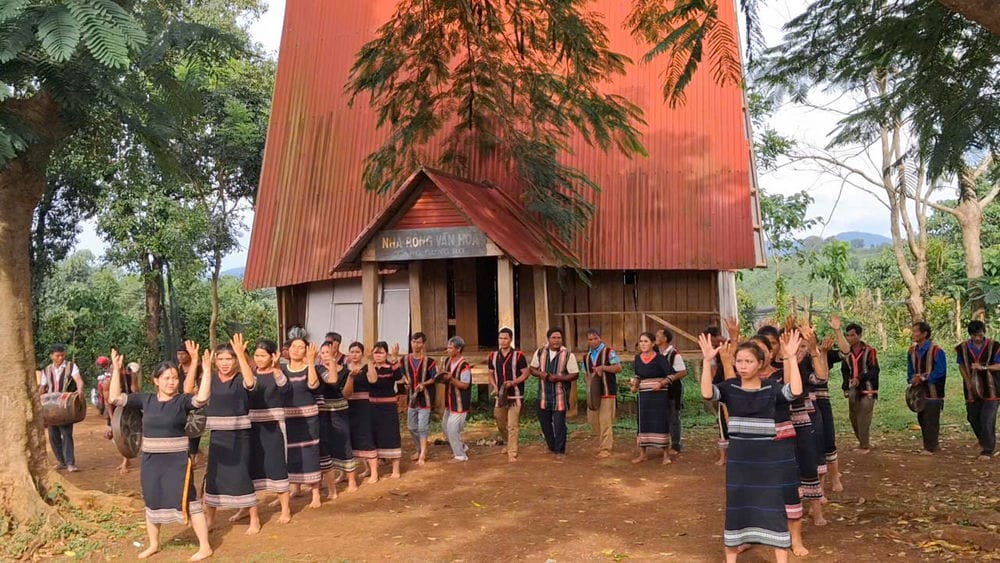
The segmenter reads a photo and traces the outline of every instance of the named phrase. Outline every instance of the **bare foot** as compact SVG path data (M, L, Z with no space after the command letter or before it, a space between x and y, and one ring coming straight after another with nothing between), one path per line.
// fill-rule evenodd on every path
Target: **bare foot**
M414 454L410 456L411 461L418 461L420 458L420 456L419 452Z
M800 557L804 557L809 554L809 550L804 547L804 545L798 544L793 543L792 547L792 551L795 556Z
M665 454L663 458L662 463L664 465L672 464L673 463L669 456Z
M119 473L124 474L130 473L129 472L129 467L125 464L121 464L118 468Z
M359 487L355 484L350 484L346 490L346 492L351 493L357 492Z
M268 507L276 507L280 505L280 498L276 498L268 504Z
M285 524L290 522L291 518L291 514L282 513L279 517L277 521L280 524Z
M189 561L199 561L207 559L213 555L213 551L210 549L204 549L197 552L189 558Z
M426 461L423 459L417 459L416 461L416 465L420 466L425 465Z
M555 461L560 463L565 461L566 455L560 453L555 455Z
M255 524L251 524L248 528L245 533L247 535L255 535L260 533L261 529L260 523L258 522Z
M508 463L514 463L518 462L518 460L516 456L510 456L509 454L508 459Z
M453 464L457 463L461 463L467 461L466 459L454 458L453 458L447 462Z
M647 457L643 454L636 457L631 460L632 463L635 464L641 463L647 461Z
M672 448L670 448L667 453L671 456L676 456L680 455L680 452Z
M238 512L229 518L229 522L233 523L237 522L242 519L248 517L249 513L247 509L241 507Z
M390 476L390 478L394 479L398 479L401 478L401 474L398 472L393 472Z
M366 482L370 484L374 484L378 482L380 478L374 475L371 475L367 480Z
M137 555L137 559L146 559L160 551L159 545L150 545L148 548Z
M747 551L753 547L753 545L751 544L741 544L737 549L737 553L739 554L744 552Z
M715 463L716 466L722 466L726 465L726 459L724 458L719 458Z
M818 516L813 516L813 521L814 525L820 527L825 526L829 523L828 522L822 515L816 515Z
M833 478L832 483L832 492L844 492L844 487L841 480L839 475Z
M920 455L929 456L934 455L935 452L934 452L927 450L921 450L920 453Z
M77 466L73 465L68 465L66 469L68 473L69 472L72 473L79 472L80 470Z
M866 454L870 453L871 449L872 448L868 448L860 447L861 446L854 448L853 451L860 454Z
M321 499L317 498L313 498L313 499L308 506L310 508L320 508L321 504Z
M331 489L331 491L326 497L328 501L332 501L338 498L338 495L336 491Z

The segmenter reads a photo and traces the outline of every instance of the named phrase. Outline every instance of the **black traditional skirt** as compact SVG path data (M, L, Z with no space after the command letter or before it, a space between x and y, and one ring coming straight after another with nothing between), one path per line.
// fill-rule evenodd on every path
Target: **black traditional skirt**
M256 506L257 500L249 471L251 446L250 429L241 429L237 430L212 430L210 439L203 500L206 506L221 508L247 508Z
M779 467L780 479L783 485L786 519L801 519L803 515L803 508L799 488L800 482L799 467L795 456L796 442L795 437L774 441L781 453L777 458L783 460Z
M789 548L791 544L785 502L785 491L791 486L798 487L798 476L787 474L786 465L795 463L792 440L753 439L731 436L726 467L726 509L724 543L726 547L736 547L746 544L760 544L780 548Z
M384 459L398 459L402 457L399 415L396 400L392 397L392 402L376 403L371 403L373 434L378 457Z
M822 421L822 450L827 463L832 463L837 461L837 451L835 428L832 407L830 400L821 398L815 401L816 408Z
M348 412L351 444L354 457L364 459L374 459L378 458L372 427L372 406L368 399L349 400L349 407Z
M199 454L201 436L189 438L189 446L188 453L191 455Z
M795 455L800 483L799 492L801 499L808 500L820 500L824 497L818 473L818 458L817 443L814 429L811 424L801 426L796 426L795 449Z
M314 484L320 482L321 474L319 462L319 425L318 416L308 416L306 417L286 418L285 422L287 437L287 469L289 482L293 484Z
M642 383L638 395L638 447L643 448L667 448L670 444L670 434L668 412L670 398L666 390L655 391L642 389Z
M326 472L335 469L340 471L349 472L355 471L357 467L352 448L349 414L347 409L332 411L320 411L320 426L321 430L320 445L320 462L322 471Z
M274 421L253 422L251 428L251 444L250 473L255 491L284 493L289 491L289 479L286 461L286 442L283 422Z
M817 469L817 473L820 477L828 472L826 458L824 454L824 422L821 414L816 407L809 414L809 416L813 431L813 437ZM813 402L814 407L817 404Z
M193 469L189 463L189 455L185 452L157 453L141 453L141 471L140 478L146 518L151 524L186 523L186 515L203 513L202 501L197 496L196 486L193 480Z

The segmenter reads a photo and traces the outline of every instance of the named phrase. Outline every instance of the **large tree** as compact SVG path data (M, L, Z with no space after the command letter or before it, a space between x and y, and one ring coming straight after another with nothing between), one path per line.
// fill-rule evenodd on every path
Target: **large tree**
M178 66L202 56L215 57L215 51L232 46L227 37L208 27L191 23L188 12L195 3L179 0L16 0L0 3L0 362L14 378L5 387L5 408L0 410L0 431L6 439L0 450L0 506L5 518L24 524L50 511L43 498L58 478L47 466L35 388L29 262L33 212L45 192L53 153L77 133L86 130L96 117L111 116L118 125L144 138L153 152L166 155L175 119L192 96L177 73Z
M785 42L769 51L767 79L802 100L821 88L854 94L859 103L841 119L831 145L836 146L881 144L872 157L882 167L866 177L844 167L842 160L837 166L867 187L886 194L899 266L911 294L911 313L919 317L918 294L927 289L921 255L926 253L924 222L937 188L949 177L959 179L960 206L953 209L962 227L970 286L982 275L981 244L982 205L995 196L978 197L966 185L973 154L995 157L1000 151L1000 97L995 86L1000 78L1000 36L930 0L816 0L786 26ZM904 222L912 209L917 212L914 223Z

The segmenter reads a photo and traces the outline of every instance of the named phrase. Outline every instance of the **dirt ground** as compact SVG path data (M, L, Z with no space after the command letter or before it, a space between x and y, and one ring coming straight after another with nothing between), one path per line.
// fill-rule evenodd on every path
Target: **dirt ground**
M571 434L566 462L555 463L536 442L522 447L521 462L509 465L499 446L471 446L469 463L450 465L447 445L432 446L432 461L419 468L405 461L401 480L384 479L315 509L305 508L306 498L293 499L293 521L287 525L278 524L275 510L262 505L263 531L259 536L245 536L246 523L229 524L220 512L221 525L210 535L217 560L234 561L400 560L413 561L526 561L635 560L719 561L722 557L724 469L714 465L717 453L711 429L688 431L683 455L672 465L662 466L657 458L637 466L629 462L635 453L631 436L617 435L615 457L603 460L594 458L596 442L587 431ZM803 537L814 561L933 560L1000 559L1000 459L977 462L969 430L955 427L944 430L943 452L936 456L916 456L918 431L878 437L877 450L866 456L849 451L853 440L842 432L839 437L845 492L832 495L826 509L830 524L822 529L806 523ZM76 428L77 463L83 471L67 476L77 486L139 498L138 460L129 474L121 475L114 469L120 460L111 442L102 437L104 421L94 412ZM132 542L145 543L141 509L123 517L134 525L129 538L87 555L91 559L132 559L139 550ZM153 561L183 560L195 550L194 533L177 525L163 527L165 551ZM753 548L740 561L772 561L770 549ZM495 429L484 424L466 429L469 437L494 437ZM403 450L413 451L406 435Z

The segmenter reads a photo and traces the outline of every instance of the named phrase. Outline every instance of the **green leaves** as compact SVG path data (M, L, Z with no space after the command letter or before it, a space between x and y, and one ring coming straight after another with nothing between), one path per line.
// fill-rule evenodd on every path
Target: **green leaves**
M110 0L66 0L66 7L80 25L84 42L92 55L103 65L113 68L126 68L130 61L130 52L141 48L146 42L146 34L136 19L120 5Z
M81 26L71 13L64 6L55 6L44 14L38 25L37 37L41 42L42 48L54 62L62 62L68 60L74 53L81 38Z
M353 100L362 95L370 96L381 126L389 128L386 142L366 158L364 178L366 188L385 192L425 159L422 145L442 134L446 150L435 164L460 175L483 157L504 160L515 173L511 183L522 187L525 204L565 239L583 225L593 212L587 197L597 186L580 171L561 164L559 158L569 150L571 135L578 134L590 144L630 155L645 155L638 128L643 122L640 108L625 98L601 91L632 61L611 49L602 16L586 11L588 2L581 0L524 0L517 2L490 2L483 0L401 0L394 15L358 53L346 88Z

